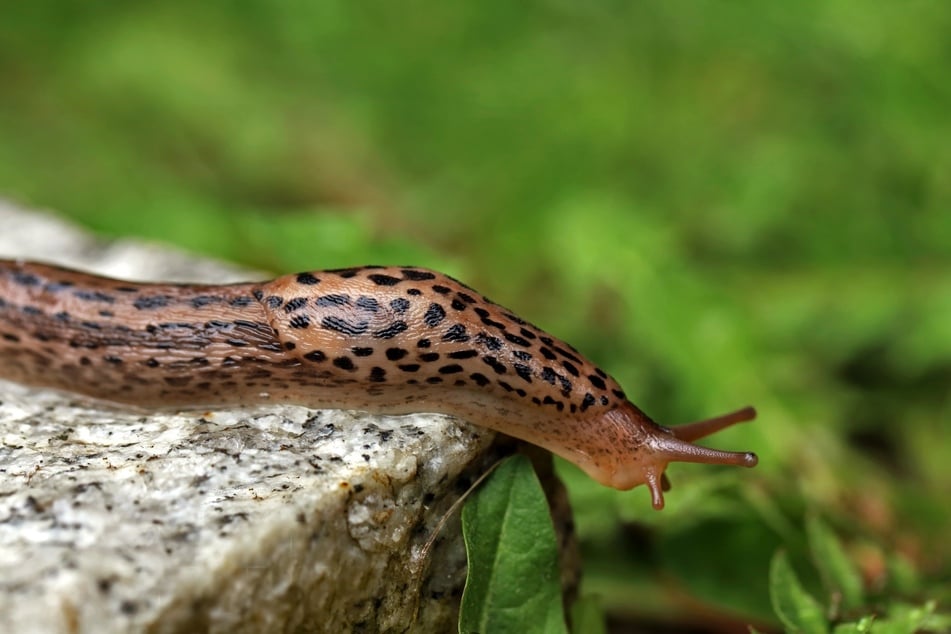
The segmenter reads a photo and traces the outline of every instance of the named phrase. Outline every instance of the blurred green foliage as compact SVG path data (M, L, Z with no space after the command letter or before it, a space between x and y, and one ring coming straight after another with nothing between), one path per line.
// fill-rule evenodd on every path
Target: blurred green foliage
M782 544L794 562L806 556L805 516L822 516L837 530L870 595L949 600L951 493L951 115L951 5L935 1L750 3L692 0L647 3L538 1L528 3L346 2L201 3L167 0L161 3L18 3L4 7L0 30L0 194L24 204L56 209L105 234L146 236L276 271L375 263L412 263L445 269L573 344L614 374L640 406L664 423L681 422L753 403L760 421L723 433L710 444L759 452L762 464L753 472L674 466L667 510L653 514L645 493L603 490L566 466L586 561L585 592L600 595L613 624L647 620L698 624L726 632L742 622L774 623L766 583L771 555Z

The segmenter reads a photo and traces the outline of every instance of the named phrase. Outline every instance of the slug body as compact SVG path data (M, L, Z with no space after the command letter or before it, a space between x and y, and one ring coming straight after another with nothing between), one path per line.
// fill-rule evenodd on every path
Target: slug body
M269 282L222 285L160 284L123 282L36 263L0 260L0 378L74 392L98 399L142 407L191 408L274 402L392 414L430 412L450 414L543 447L578 465L599 482L622 490L647 483L656 508L663 507L664 470L671 460L755 466L755 454L717 451L691 444L696 439L754 415L751 407L723 417L670 429L656 424L627 399L617 382L569 346L448 276L420 268L366 267L286 275Z

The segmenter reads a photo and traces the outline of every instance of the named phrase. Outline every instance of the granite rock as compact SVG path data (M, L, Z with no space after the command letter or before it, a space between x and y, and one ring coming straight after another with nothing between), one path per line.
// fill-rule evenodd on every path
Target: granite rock
M289 406L164 413L114 409L70 395L0 382L0 632L230 632L453 631L465 574L465 556L456 513L436 532L454 501L500 454L492 433L451 417L429 414L394 417ZM0 257L25 257L135 280L234 281L261 276L220 263L191 257L167 248L134 241L101 242L57 218L0 204Z

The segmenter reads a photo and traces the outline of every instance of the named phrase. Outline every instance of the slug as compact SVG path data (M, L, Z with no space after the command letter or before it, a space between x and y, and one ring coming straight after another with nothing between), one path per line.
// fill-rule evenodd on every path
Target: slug
M370 266L300 273L263 282L216 285L134 283L110 279L37 263L0 260L0 379L73 392L110 402L149 408L192 408L278 402L389 414L424 412L449 414L543 447L575 464L600 483L623 490L646 483L655 509L663 508L667 463L678 461L755 467L756 454L720 451L694 445L692 441L755 416L752 408L688 425L669 427L659 426L630 401L615 380L571 347L450 277L423 268Z

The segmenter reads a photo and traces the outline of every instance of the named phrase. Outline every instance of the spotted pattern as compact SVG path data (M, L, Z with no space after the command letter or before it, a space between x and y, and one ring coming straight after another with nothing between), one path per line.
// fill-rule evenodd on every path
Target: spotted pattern
M540 445L574 461L603 482L624 488L649 480L640 475L618 477L618 465L636 463L647 455L645 436L666 434L630 402L615 381L572 348L454 279L432 271L409 267L362 267L298 273L263 283L220 285L131 284L39 264L0 260L0 378L61 389L115 402L156 407L199 407L277 401L396 414L423 411L448 413Z
M110 351L99 355L101 365L121 366L127 356L151 371L181 369L181 359L164 358L181 349L215 351L187 367L216 368L220 372L249 365L257 368L256 379L264 379L259 367L278 365L299 381L301 369L327 363L327 371L314 374L311 383L407 383L406 375L414 375L412 384L440 385L446 374L463 375L452 387L510 395L553 408L584 412L595 407L611 408L626 399L621 390L603 371L583 361L574 349L452 279L426 269L367 267L296 274L261 285L210 287L129 285L34 264L28 272L15 263L2 262L2 282L28 296L21 302L0 304L0 337L4 355L23 357L45 356L42 366L56 365L56 354L39 354L36 346L24 346L24 327L34 341L78 349ZM70 310L48 311L49 300L38 301L40 295L54 297ZM163 382L176 388L191 383L178 375ZM97 367L94 356L81 356L76 365ZM147 382L147 378L126 374L119 383ZM120 384L111 391L139 391ZM223 352L228 349L244 349L238 356ZM293 357L272 358L272 353L286 353ZM228 371L217 378L231 377L238 372ZM221 388L210 400L224 396ZM91 385L77 386L94 393ZM290 375L279 380L290 385Z

